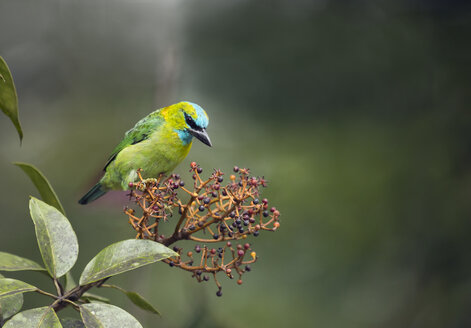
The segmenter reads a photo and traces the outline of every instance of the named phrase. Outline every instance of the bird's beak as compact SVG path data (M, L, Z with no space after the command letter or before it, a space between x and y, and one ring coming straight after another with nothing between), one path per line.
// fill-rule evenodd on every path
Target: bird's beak
M192 129L188 129L189 133L198 139L205 144L211 147L212 145L211 141L205 129L203 129L200 131Z

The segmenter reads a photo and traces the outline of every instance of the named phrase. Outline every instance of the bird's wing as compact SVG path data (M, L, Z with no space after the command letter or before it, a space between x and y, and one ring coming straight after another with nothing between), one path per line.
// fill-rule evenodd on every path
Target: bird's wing
M108 160L103 170L105 171L106 169L113 161L120 152L127 147L138 143L142 141L147 139L157 127L163 123L163 118L159 115L161 110L157 110L147 116L139 121L133 128L126 132L124 137L122 141L116 146Z

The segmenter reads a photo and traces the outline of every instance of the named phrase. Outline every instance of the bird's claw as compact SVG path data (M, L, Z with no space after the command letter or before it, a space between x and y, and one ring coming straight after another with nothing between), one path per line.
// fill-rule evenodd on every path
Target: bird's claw
M149 183L150 184L157 185L158 181L158 179L152 178L146 178L148 179L143 179L141 182L141 184L143 187L145 189Z

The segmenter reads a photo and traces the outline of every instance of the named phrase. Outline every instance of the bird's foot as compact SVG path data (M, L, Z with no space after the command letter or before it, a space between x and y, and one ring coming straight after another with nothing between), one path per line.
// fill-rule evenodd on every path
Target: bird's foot
M149 185L157 185L158 183L158 179L152 178L146 178L148 179L143 179L141 182L142 185L144 189Z

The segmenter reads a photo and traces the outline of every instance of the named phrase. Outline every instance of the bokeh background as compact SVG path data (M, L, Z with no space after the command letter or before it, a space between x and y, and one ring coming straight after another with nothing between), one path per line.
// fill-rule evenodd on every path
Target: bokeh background
M176 172L187 175L188 162L195 160L209 172L213 167L229 171L236 164L270 180L264 196L283 213L280 231L262 234L252 242L260 258L241 286L222 278L224 296L218 299L214 283L197 284L188 274L159 263L113 278L115 282L144 294L163 314L160 319L135 308L117 291L100 291L151 327L471 327L471 113L471 8L468 1L432 0L338 1L331 0L293 1L126 0L66 1L0 0L0 53L10 66L18 89L21 120L25 135L21 148L13 125L3 116L0 120L0 167L1 181L0 250L41 261L27 207L28 195L38 195L30 181L12 162L24 161L38 166L53 184L79 237L81 255L73 272L77 278L85 265L102 247L134 236L121 209L127 203L118 192L86 207L76 204L79 197L94 183L109 154L127 129L150 111L184 99L199 103L209 114L213 149L198 142ZM12 275L36 284L48 284L48 280L35 272ZM25 295L25 309L44 304L43 296ZM63 313L76 316L71 309Z

